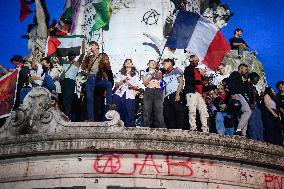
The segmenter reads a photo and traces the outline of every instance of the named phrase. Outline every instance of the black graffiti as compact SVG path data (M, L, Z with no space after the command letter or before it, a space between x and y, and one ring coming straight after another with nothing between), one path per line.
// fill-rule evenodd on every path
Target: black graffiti
M153 25L158 23L159 18L160 14L155 10L154 9L150 9L150 10L146 12L143 16L143 18L141 22L143 22L147 25Z

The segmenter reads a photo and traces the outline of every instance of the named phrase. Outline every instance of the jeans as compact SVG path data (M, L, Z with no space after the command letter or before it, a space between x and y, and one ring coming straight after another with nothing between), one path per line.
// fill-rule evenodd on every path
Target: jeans
M229 125L232 127L225 127L225 117L227 117L229 119L233 118L231 117L233 116L229 115L225 112L217 112L216 115L215 120L217 133L221 135L225 135L232 136L234 133L234 125Z
M113 102L116 106L117 107L117 111L119 112L121 119L124 123L125 127L135 127L135 116L136 104L135 99L126 99L126 94L124 93L125 94L121 97L115 94L113 96Z
M263 125L262 118L260 110L257 105L253 105L251 106L252 112L251 117L250 117L248 125L248 129L247 134L248 134L248 138L260 141L263 141L263 134L264 130Z
M173 93L168 96L164 98L164 120L166 125L168 129L184 129L185 124L184 117L184 111L185 107L181 100L179 101L175 101L175 97L176 93Z
M98 80L98 78L94 75L89 75L89 76L85 84L86 88L86 94L87 106L87 110L88 120L90 121L94 121L94 91L97 86L104 88L106 91L106 105L110 105L112 101L112 83L106 80Z
M151 126L155 128L163 128L164 126L163 107L163 92L158 88L154 89L150 88L146 88L144 93L143 104L143 127L149 127Z
M62 96L63 100L64 109L64 113L70 118L70 115L73 101L75 88L75 80L69 79L70 78L65 78L61 83Z

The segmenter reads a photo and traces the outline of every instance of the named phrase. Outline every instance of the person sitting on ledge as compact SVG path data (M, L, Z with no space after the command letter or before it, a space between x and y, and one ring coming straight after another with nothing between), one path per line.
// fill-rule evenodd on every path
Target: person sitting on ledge
M247 44L244 40L244 39L241 38L243 31L241 28L236 28L238 29L235 29L234 33L234 37L229 39L230 44L231 48L231 50L238 50L238 55L241 56L242 56L243 51L248 50L248 48L249 48Z

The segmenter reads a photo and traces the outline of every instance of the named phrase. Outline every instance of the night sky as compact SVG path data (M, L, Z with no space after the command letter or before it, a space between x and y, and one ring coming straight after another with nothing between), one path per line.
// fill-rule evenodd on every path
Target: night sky
M222 0L222 3L227 3L229 6L231 11L236 14L229 20L228 25L221 30L227 39L233 36L233 32L235 28L240 27L244 30L243 37L252 50L257 50L259 54L257 56L263 64L267 79L270 86L274 87L276 82L279 80L284 80L284 67L282 61L284 58L284 46L282 43L284 40L284 0L273 0L269 1L265 0ZM1 59L0 63L10 69L13 65L8 60L15 54L26 55L29 53L27 49L27 41L20 36L26 33L27 25L32 22L33 17L32 13L23 23L19 23L20 4L18 0L0 0L0 5L1 9L0 14L1 25L0 36L0 55ZM51 19L58 19L63 8L64 0L47 0L47 6L51 15Z

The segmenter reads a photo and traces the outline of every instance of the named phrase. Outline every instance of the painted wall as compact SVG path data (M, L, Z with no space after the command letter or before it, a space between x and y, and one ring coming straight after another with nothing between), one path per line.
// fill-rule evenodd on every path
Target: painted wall
M47 188L64 187L81 186L90 189L106 189L111 186L130 187L162 188L167 189L231 189L256 188L279 189L284 188L284 173L260 167L244 164L213 159L205 159L197 157L185 156L179 156L172 154L167 155L135 153L128 154L120 153L101 153L97 154L82 154L42 156L2 160L0 164L0 189L21 188L21 189L40 188Z

